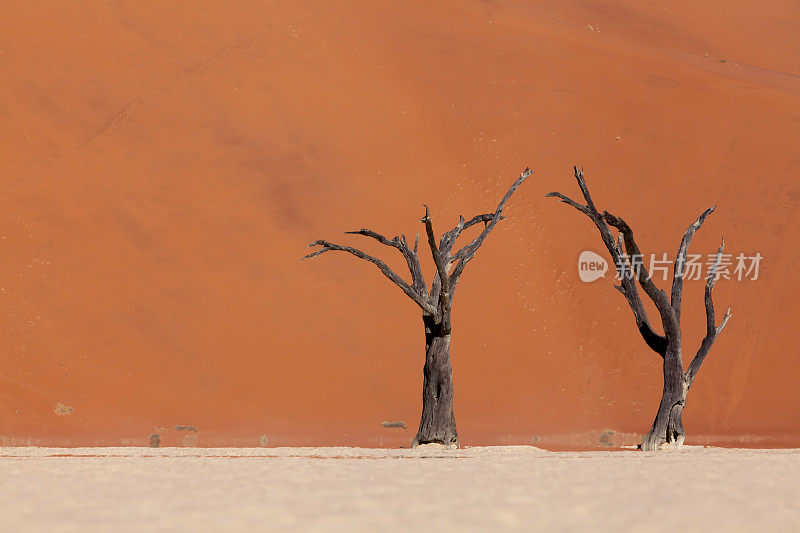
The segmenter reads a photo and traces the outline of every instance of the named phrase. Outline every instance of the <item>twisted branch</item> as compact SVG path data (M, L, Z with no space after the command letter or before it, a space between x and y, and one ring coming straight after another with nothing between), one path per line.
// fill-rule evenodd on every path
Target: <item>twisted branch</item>
M429 245L436 268L439 282L439 293L438 297L439 305L442 315L442 329L444 334L450 333L450 311L452 304L449 288L449 279L446 266L436 242L428 207L425 204L425 216L420 220L424 223ZM464 221L463 217L460 218L459 226L463 227Z
M700 229L706 218L715 211L716 205L704 211L693 224L688 227L682 239L674 265L673 274L673 282L671 294L671 304L675 312L677 320L680 321L683 280L685 273L685 265L688 248L692 238L696 231Z
M432 225L429 208L425 205L425 215L420 221L424 223L429 246L436 268L436 274L429 295L422 272L418 255L419 233L411 249L404 234L390 239L378 233L366 228L345 233L369 237L386 246L396 248L403 254L411 274L412 284L408 284L382 261L355 248L335 244L325 240L314 241L308 247L321 246L321 248L305 256L301 260L310 259L329 251L343 251L376 265L383 275L404 291L423 311L425 315L431 316L440 324L444 333L450 333L450 313L452 306L453 290L465 265L472 257L499 220L503 219L501 212L507 201L526 178L533 172L527 168L514 183L501 201L495 213L477 215L467 221L461 216L457 225L442 236L438 247ZM457 239L463 231L480 222L484 222L484 228L480 235L451 258L450 253ZM450 267L455 261L457 264L453 274L449 274Z
M724 238L718 250L718 251L706 282L704 295L707 323L707 332L698 351L694 357L686 373L686 380L688 385L691 385L703 362L718 335L722 332L728 321L732 316L730 308L728 308L719 326L715 325L715 313L712 294L717 278L717 272L721 259L724 248Z
M456 265L451 276L453 288L455 287L459 280L464 268L469 261L473 259L476 252L496 225L502 219L501 215L506 203L522 183L532 174L532 170L526 168L515 181L501 200L493 216L478 236L471 242L457 253L458 257Z
M421 294L426 294L427 290L418 257L416 253L416 241L413 252L409 247L405 237L402 233L400 237L396 236L391 240L369 229L363 228L356 231L349 231L344 233L349 234L362 235L372 238L385 245L398 249L404 257L412 277L412 285L417 292Z
M600 232L602 240L609 252L616 266L621 284L613 286L624 295L634 315L637 327L642 337L650 348L664 358L667 344L666 337L655 332L650 325L648 316L637 289L635 274L641 283L644 277L645 285L650 277L646 270L642 274L641 255L633 237L633 232L625 221L605 211L601 215L595 206L585 182L583 171L574 166L574 174L587 205L581 204L559 192L548 193L545 197L553 197L571 206L591 219ZM619 241L615 241L609 228L609 223L620 229ZM624 238L628 256L623 252L623 237ZM648 290L643 284L643 289Z
M367 254L360 250L351 247L338 245L324 240L317 240L308 245L308 247L320 246L323 247L301 258L301 260L314 258L328 251L343 251L376 265L383 274L396 285L419 306L425 312L429 314L436 314L436 308L429 303L424 297L392 270L381 260Z
M643 262L643 256L634 238L633 231L627 223L621 218L604 211L603 217L606 222L620 231L624 240L626 253L631 262L633 272L638 278L639 284L656 306L662 317L662 322L668 321L672 318L670 311L670 304L667 298L666 292L656 286ZM665 323L665 330L669 328Z
M484 228L493 218L495 214L492 213L477 215L468 221L464 221L463 216L459 216L459 223L442 237L440 245L440 250L443 254L448 253L451 251L455 242L462 232L467 229L480 222L484 222ZM449 259L453 262L455 255ZM501 220L505 218L501 216Z

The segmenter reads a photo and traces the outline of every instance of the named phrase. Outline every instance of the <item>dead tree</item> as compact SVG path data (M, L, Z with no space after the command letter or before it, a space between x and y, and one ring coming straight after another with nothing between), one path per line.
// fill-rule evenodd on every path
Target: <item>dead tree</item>
M500 202L494 213L482 214L465 221L462 215L455 227L441 236L438 246L427 205L425 207L425 216L420 220L424 225L428 243L436 269L430 292L423 276L417 251L419 233L412 249L403 234L389 239L369 229L363 229L346 233L360 235L374 239L384 245L395 248L403 255L410 272L411 282L407 282L392 270L382 261L355 248L334 244L324 240L313 241L308 247L322 247L300 260L312 258L329 251L343 251L374 264L385 276L402 290L422 311L422 317L425 333L426 355L423 371L423 405L420 426L411 446L429 443L439 443L449 447L459 447L453 408L453 390L450 354L451 324L451 312L455 291L466 264L474 258L476 252L499 221L504 207L511 196L533 171L526 169L513 184ZM470 242L453 253L454 244L463 231L479 223L485 224L481 233Z
M624 220L605 211L600 213L594 205L584 179L583 172L575 167L574 174L587 205L581 204L558 192L551 192L546 197L555 197L589 217L598 229L604 244L608 250L617 268L620 285L614 285L625 297L634 315L637 327L646 344L662 357L664 382L662 397L654 423L641 446L643 450L656 450L664 443L673 443L679 446L684 442L685 434L681 419L688 391L712 345L725 326L731 316L729 308L718 327L715 322L715 314L712 294L724 246L724 239L718 250L705 285L705 301L707 332L688 369L684 371L681 355L681 302L688 247L694 234L716 207L706 210L687 228L678 249L674 265L671 295L656 286L642 260L642 255L631 228ZM660 334L653 330L636 286L636 279L648 298L654 303L660 316L664 334ZM613 238L609 225L618 231L618 239Z

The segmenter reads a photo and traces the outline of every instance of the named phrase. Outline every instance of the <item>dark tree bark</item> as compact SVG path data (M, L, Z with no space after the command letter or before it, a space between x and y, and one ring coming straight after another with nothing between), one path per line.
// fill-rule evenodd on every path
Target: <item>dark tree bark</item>
M425 325L426 349L426 357L423 372L423 405L421 419L418 432L413 441L412 446L429 443L441 443L448 447L458 447L458 440L453 407L453 396L452 371L450 359L450 334L443 333L441 325L436 323L431 317L422 317Z
M653 426L644 438L641 446L643 450L655 450L665 443L680 445L684 442L685 434L681 417L685 406L687 393L706 355L731 316L729 308L718 327L716 325L712 294L724 247L724 241L719 247L705 286L705 303L707 322L707 332L688 369L684 371L681 352L681 303L687 253L692 237L716 207L708 208L687 229L680 244L674 266L671 296L656 286L642 261L642 256L631 228L624 220L605 211L600 213L594 205L584 180L583 171L574 167L575 176L587 205L581 204L558 192L549 193L546 197L555 197L573 207L590 218L600 232L601 238L617 268L621 283L616 288L624 295L634 315L637 327L645 343L663 358L663 386L662 397ZM637 288L637 281L644 292L653 302L660 316L663 334L656 333L651 326ZM618 231L618 239L612 237L611 226Z
M382 261L355 248L334 244L324 240L314 241L309 247L319 246L319 249L305 256L300 260L312 258L329 251L343 251L376 265L381 272L420 307L425 331L426 357L423 372L423 405L421 419L418 431L411 446L436 442L456 449L459 445L453 408L453 389L450 353L452 303L456 287L467 263L473 259L478 249L500 220L506 203L517 189L533 172L527 168L512 185L500 202L494 213L481 214L467 220L462 217L454 228L443 234L437 242L427 206L425 206L425 216L420 220L424 225L428 244L436 269L429 291L422 272L418 254L418 236L412 249L403 235L389 239L369 229L347 232L372 238L384 245L398 249L405 258L411 278L411 283L406 282ZM483 229L477 237L454 253L453 248L462 231L483 222Z

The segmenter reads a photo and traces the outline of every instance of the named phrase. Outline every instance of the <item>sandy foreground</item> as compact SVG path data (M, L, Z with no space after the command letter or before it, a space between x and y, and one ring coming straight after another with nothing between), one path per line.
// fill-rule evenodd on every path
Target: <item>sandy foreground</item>
M430 528L440 530L621 530L673 530L784 531L800 527L800 450L752 450L688 447L681 450L646 453L632 451L552 452L526 446L468 448L456 451L343 448L192 448L5 448L0 451L0 531L403 531Z

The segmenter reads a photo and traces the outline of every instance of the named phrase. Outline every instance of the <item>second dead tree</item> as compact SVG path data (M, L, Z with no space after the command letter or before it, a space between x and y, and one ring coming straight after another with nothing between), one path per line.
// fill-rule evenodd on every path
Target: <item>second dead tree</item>
M369 229L347 232L371 238L386 246L396 248L403 256L410 271L411 283L405 281L382 261L355 248L339 245L323 240L314 241L308 247L321 246L317 250L302 258L309 259L329 251L343 251L376 265L383 275L400 288L422 311L422 319L425 331L426 353L423 375L423 405L420 426L411 446L435 442L456 449L459 445L453 409L453 387L450 355L451 323L451 312L455 290L467 263L473 259L477 250L502 217L502 211L507 201L533 171L526 169L516 180L502 199L494 213L480 214L466 221L462 216L454 228L443 234L437 243L427 206L420 222L424 223L427 240L436 268L436 272L429 291L423 276L417 251L418 238L412 249L403 234L390 239ZM483 231L468 244L453 253L454 244L463 231L479 223L484 223Z
M694 234L716 207L708 208L686 230L679 246L674 266L671 295L656 286L642 261L642 256L631 228L624 220L605 211L600 213L594 205L584 179L583 171L575 167L573 172L587 204L581 204L558 192L551 192L546 197L555 197L589 217L600 232L601 237L617 268L621 283L616 288L624 295L634 315L639 332L648 346L662 357L664 382L661 402L653 426L645 437L641 446L643 450L656 450L664 443L681 445L685 438L682 417L688 391L709 351L731 316L729 308L718 327L715 321L715 313L712 295L724 247L724 239L718 250L705 285L704 299L706 312L707 332L688 369L684 371L681 353L681 302L688 247ZM636 286L636 279L644 292L653 302L660 316L664 334L660 334L653 330ZM612 235L609 226L619 231L617 241Z

